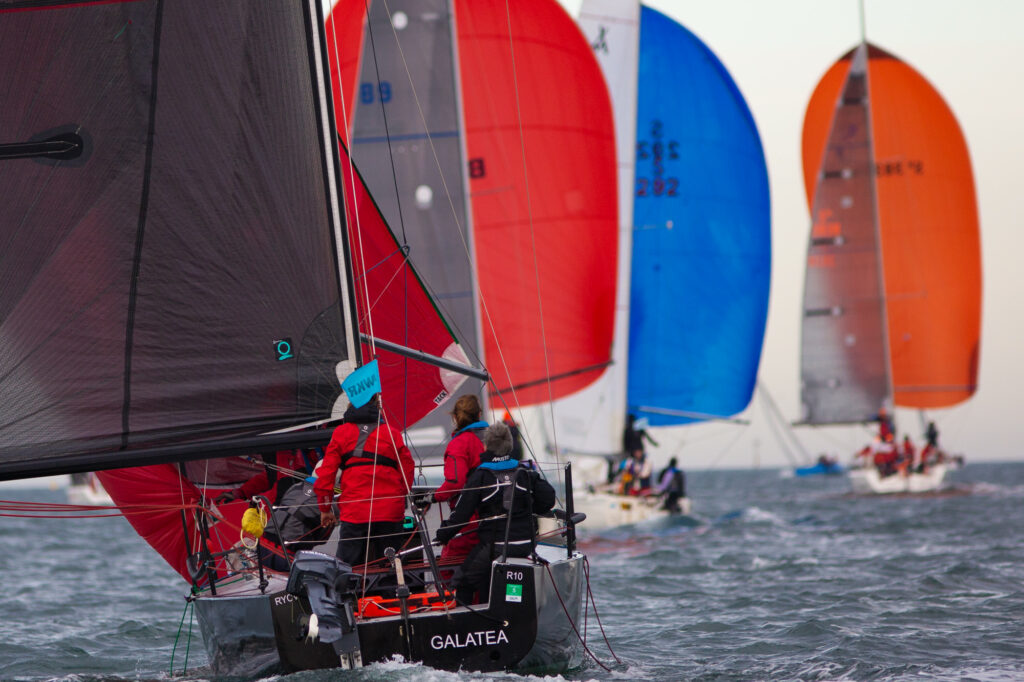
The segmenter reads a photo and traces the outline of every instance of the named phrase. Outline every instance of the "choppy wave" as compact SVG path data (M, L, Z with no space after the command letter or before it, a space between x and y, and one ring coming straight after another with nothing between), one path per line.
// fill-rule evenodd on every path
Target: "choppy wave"
M592 661L561 677L525 677L508 674L449 673L399 661L374 664L343 679L443 682L458 680L765 680L1024 680L1024 504L1024 464L977 464L952 474L949 489L938 495L885 497L851 496L842 477L780 478L777 471L693 472L687 477L695 514L687 522L623 529L585 536L595 594L606 631L622 663L613 663L591 614L588 631L593 652L612 669L607 672ZM0 524L0 569L5 578L0 610L0 679L81 682L143 680L198 682L211 679L198 631L183 618L186 586L120 519L62 520L5 518ZM322 682L343 678L337 671L314 671L273 678L285 682ZM18 493L56 501L58 492Z

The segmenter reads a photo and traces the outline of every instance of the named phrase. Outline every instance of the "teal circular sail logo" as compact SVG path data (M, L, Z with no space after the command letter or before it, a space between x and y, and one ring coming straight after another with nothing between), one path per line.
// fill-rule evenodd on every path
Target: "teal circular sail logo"
M275 351L276 357L278 361L285 361L294 357L292 350L292 343L290 337L274 341Z

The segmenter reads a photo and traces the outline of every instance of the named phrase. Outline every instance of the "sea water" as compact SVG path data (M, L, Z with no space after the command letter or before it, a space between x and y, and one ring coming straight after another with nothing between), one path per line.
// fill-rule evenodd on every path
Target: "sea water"
M971 464L949 476L946 490L936 494L876 497L852 496L843 477L788 478L778 471L690 471L687 481L695 515L667 522L583 536L582 546L589 555L593 593L609 643L621 662L615 663L605 646L591 608L586 626L588 644L609 672L591 659L580 669L553 679L575 680L1021 680L1024 673L1024 464ZM0 680L211 680L198 630L185 608L186 585L132 530L123 518L31 519L0 517ZM280 677L288 682L336 680L523 680L512 674L449 673L394 661L351 673L316 671ZM62 491L0 490L0 498L63 502Z

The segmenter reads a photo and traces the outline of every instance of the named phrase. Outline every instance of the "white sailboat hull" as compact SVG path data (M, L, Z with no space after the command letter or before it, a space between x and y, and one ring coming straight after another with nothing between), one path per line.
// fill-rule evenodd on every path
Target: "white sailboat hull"
M620 526L641 523L658 519L665 519L678 514L686 515L690 513L691 506L689 498L681 498L678 502L681 512L675 513L664 509L662 497L645 497L599 492L576 492L574 496L574 511L585 513L587 518L580 526L584 531L598 531Z
M94 474L90 473L86 481L82 483L70 483L67 489L67 497L69 504L97 506L111 506L114 504L111 498Z
M939 489L945 477L947 470L946 464L932 465L926 473L895 474L881 478L877 469L873 467L853 469L848 472L849 478L853 492L859 494L881 494L929 492Z

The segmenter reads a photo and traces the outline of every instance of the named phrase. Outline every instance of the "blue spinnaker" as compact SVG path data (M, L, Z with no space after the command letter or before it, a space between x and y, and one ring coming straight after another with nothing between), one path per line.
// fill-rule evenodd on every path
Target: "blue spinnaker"
M696 415L730 416L743 410L749 402L755 385L767 314L770 270L770 206L767 170L758 131L745 101L723 64L694 34L660 13L643 6L641 13L634 220L630 320L628 398L629 411L646 416L653 427L700 421Z

